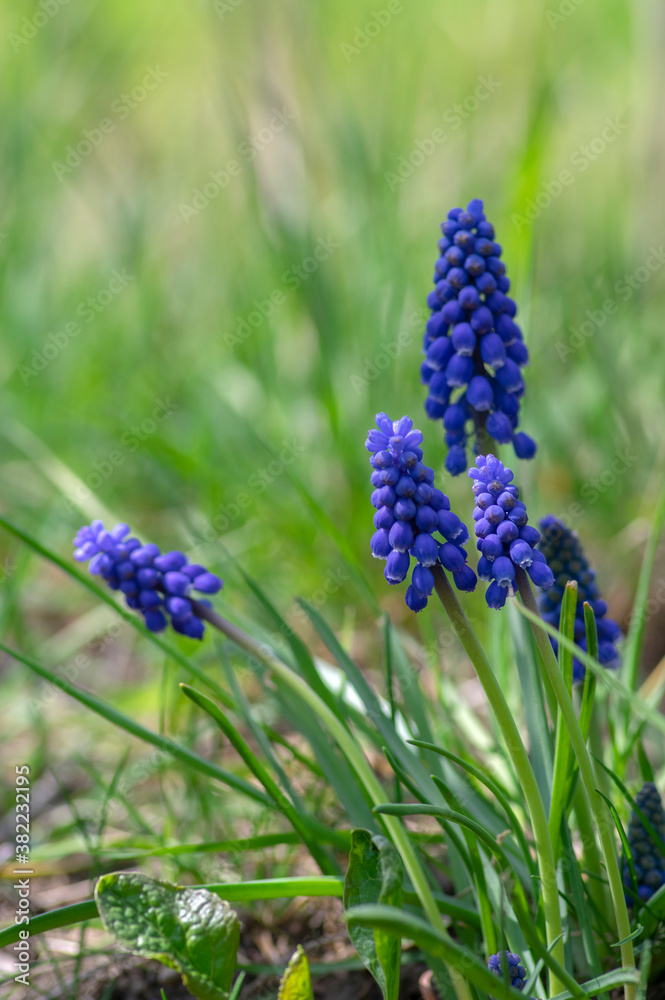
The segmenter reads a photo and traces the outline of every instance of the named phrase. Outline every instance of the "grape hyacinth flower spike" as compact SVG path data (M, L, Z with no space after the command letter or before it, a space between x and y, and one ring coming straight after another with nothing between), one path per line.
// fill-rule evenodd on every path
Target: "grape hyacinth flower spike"
M494 239L494 227L485 218L482 201L474 198L465 209L453 208L441 227L443 235L438 244L441 255L435 265L434 288L426 301L432 313L426 325L423 344L424 362L421 368L421 381L429 388L424 410L431 419L442 419L448 451L445 468L454 476L468 468L466 452L469 424L474 426L477 453L481 448L483 438L492 438L499 444L512 442L517 458L530 459L536 454L536 444L528 435L518 430L520 401L525 389L520 368L528 364L529 355L519 326L513 321L518 307L507 294L510 286L501 257L502 248Z
M540 533L529 524L526 508L519 498L519 489L512 484L513 472L492 454L476 458L476 467L469 468L468 475L474 480L472 488L477 502L473 514L478 549L481 554L477 568L479 578L490 583L485 594L488 607L498 609L503 607L508 596L515 596L515 570L524 568L536 586L547 588L553 585L554 577L543 554L535 548L540 539Z
M111 588L123 592L128 607L138 610L143 616L146 627L153 632L163 631L169 623L175 631L196 639L203 637L205 627L203 622L196 614L191 590L205 594L216 594L224 583L202 565L191 564L183 553L174 550L163 555L155 544L143 545L137 538L129 537L130 529L126 524L119 524L110 531L105 529L102 521L96 520L80 529L74 540L74 558L81 563L90 560L90 573L101 575Z
M643 901L649 900L653 894L665 884L665 812L662 799L655 785L651 782L646 782L637 794L635 800L636 804L650 824L658 840L649 833L635 811L631 812L627 838L636 874L638 896ZM623 876L624 886L629 889L633 888L629 866L623 858ZM626 893L626 902L630 907L633 903L633 899Z
M578 590L574 636L575 643L583 649L587 649L583 607L585 602L589 603L595 614L599 640L598 661L608 668L617 667L620 659L616 644L623 636L620 626L607 615L607 604L601 598L595 579L595 575L586 558L578 536L559 519L549 514L539 522L542 533L539 547L555 577L554 583L538 596L538 603L543 619L558 628L560 622L561 606L566 585L571 580L577 580ZM575 657L573 663L573 680L577 683L584 681L586 669ZM551 639L553 647L557 651L557 640Z
M434 577L431 567L438 563L451 572L456 586L461 591L474 591L477 582L476 573L466 564L467 554L463 547L469 536L466 527L450 509L448 497L433 485L434 471L423 464L422 432L413 429L413 421L405 416L393 423L384 412L376 416L377 429L370 429L365 445L371 455L374 516L375 533L370 544L373 556L387 561L384 574L389 584L400 584L408 576L412 555L416 562L405 598L408 607L416 612L425 608L434 588ZM443 539L434 538L437 531Z
M516 989L522 991L527 979L526 971L521 962L520 956L507 950L490 956L487 962L488 969L499 978L504 979L504 963L511 986Z

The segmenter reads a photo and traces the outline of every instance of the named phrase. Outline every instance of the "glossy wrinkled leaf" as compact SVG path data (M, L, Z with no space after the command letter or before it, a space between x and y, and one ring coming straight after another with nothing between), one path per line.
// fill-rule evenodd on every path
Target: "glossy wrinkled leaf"
M401 909L403 900L403 867L398 853L390 842L383 835L372 836L371 832L363 829L352 830L352 841L344 891L344 905L347 910L355 906L371 903L380 903ZM350 937L363 963L375 978L386 1000L397 1000L399 989L401 938L385 930L351 925L349 929Z
M227 1000L231 988L240 936L240 921L229 905L207 889L180 887L157 881L138 873L113 873L100 877L95 888L95 897L100 915L105 926L122 947L144 957L155 959L179 971L188 990L199 1000Z
M278 1000L313 1000L313 995L308 960L301 946L298 946L285 971L279 986Z

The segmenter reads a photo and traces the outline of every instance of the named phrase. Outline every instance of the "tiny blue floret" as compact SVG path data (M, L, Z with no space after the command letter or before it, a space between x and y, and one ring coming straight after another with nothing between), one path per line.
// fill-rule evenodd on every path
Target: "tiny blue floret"
M462 591L474 591L477 582L476 573L466 564L467 556L464 546L469 536L466 527L450 509L448 497L433 485L435 477L433 470L422 463L422 432L413 429L413 423L407 416L393 423L384 412L376 416L376 428L369 431L365 445L371 456L374 515L375 532L371 541L371 551L375 558L386 560L384 575L389 584L401 584L408 576L412 556L417 561L405 597L407 606L415 612L424 610L434 587L434 577L430 567L439 564L452 573L456 587Z
M80 529L74 540L74 558L81 563L90 560L89 570L93 574L101 575L111 588L122 592L129 607L140 612L148 629L154 632L163 631L169 623L177 632L199 640L204 634L204 622L196 615L192 603L191 590L206 594L218 593L224 583L202 565L190 564L184 553L173 551L163 555L155 544L142 545L138 539L129 537L130 529L126 524L119 524L108 532L100 520L96 520Z
M512 987L520 991L524 988L527 978L527 974L519 955L508 951L504 951L490 956L487 962L488 969L500 979L507 977Z
M524 568L536 586L547 587L554 585L554 577L543 554L534 548L540 538L540 533L527 523L528 519L525 504L519 500L519 489L512 483L513 473L495 456L489 455L476 458L476 466L469 469L468 474L474 481L472 487L476 500L473 516L478 549L481 555L478 565L478 576L489 584L485 595L488 606L494 609L502 609L508 596L515 596L515 571Z

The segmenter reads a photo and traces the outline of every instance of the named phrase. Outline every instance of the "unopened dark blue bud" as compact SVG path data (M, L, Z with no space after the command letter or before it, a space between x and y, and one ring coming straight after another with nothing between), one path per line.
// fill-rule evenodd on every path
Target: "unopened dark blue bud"
M559 624L563 594L567 583L571 580L577 580L576 626L579 622L577 644L586 651L586 630L584 626L584 603L588 602L594 610L599 637L602 642L607 640L608 644L603 650L602 662L604 666L617 667L620 661L620 656L615 644L622 638L621 630L617 623L606 617L607 605L601 599L595 577L584 552L578 535L561 520L549 514L540 521L541 535L538 545L539 552L556 572L556 589L551 589L551 585L543 586L544 593L539 596L539 605L542 613L555 625ZM573 662L573 678L576 683L584 681L586 670L584 666L575 656Z
M433 419L446 419L449 407L458 405L463 394L466 406L464 425L451 428L446 420L445 444L449 447L445 468L454 476L466 469L466 447L470 436L475 438L475 451L481 450L482 434L502 443L512 442L517 457L530 458L535 454L535 442L519 430L520 397L524 394L524 384L519 369L528 363L528 353L519 328L513 321L517 310L514 301L506 295L510 286L501 257L501 246L494 239L494 227L485 219L480 200L473 200L465 210L455 210L442 225L444 235L438 244L441 255L435 266L435 292L427 299L433 314L425 330L423 345L427 358L421 369L421 381L431 388L425 402L426 414ZM444 372L446 381L432 382L433 372ZM492 382L476 382L477 377Z

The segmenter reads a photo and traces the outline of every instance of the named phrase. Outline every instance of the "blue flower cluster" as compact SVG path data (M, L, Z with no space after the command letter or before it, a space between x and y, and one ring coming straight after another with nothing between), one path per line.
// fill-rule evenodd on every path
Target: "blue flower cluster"
M372 538L371 549L374 557L387 560L384 574L389 584L397 584L406 580L412 555L417 562L405 598L409 608L417 613L425 608L434 587L434 577L430 567L438 563L451 572L457 588L462 591L474 591L477 580L476 575L466 563L467 553L463 547L469 536L465 526L451 510L448 497L434 486L434 471L423 464L422 432L413 429L413 421L406 416L393 423L384 412L376 416L377 429L369 430L365 446L371 454L374 516L375 533ZM438 531L443 538L442 543L433 536Z
M467 423L473 421L477 439L481 428L499 444L512 442L517 457L530 460L536 452L536 443L524 432L516 432L524 383L520 369L528 363L528 353L519 327L514 321L518 306L507 294L510 286L501 257L501 246L494 241L494 227L485 218L482 201L475 199L465 209L453 208L442 226L443 237L438 244L441 254L435 265L434 290L428 296L427 303L432 312L426 326L423 347L426 359L421 368L421 379L430 391L424 407L430 419L443 419L447 448L446 468L454 476L466 470Z
M518 990L523 990L527 977L526 971L521 962L520 956L514 953L504 951L490 956L487 962L488 969L501 979L504 978L503 962L505 961L507 968L508 974L512 987Z
M504 606L507 596L515 593L514 581L517 567L525 569L535 585L549 588L554 582L554 577L543 554L535 549L541 534L528 523L526 507L519 499L519 489L512 484L513 472L492 454L476 458L476 468L471 467L467 473L474 481L472 489L476 500L473 516L475 523L475 533L478 538L477 547L481 554L478 565L478 577L490 584L486 591L486 600L489 607L497 609Z
M82 527L74 539L74 558L81 563L90 560L89 571L101 575L111 588L122 592L129 607L140 611L148 629L154 632L162 631L170 623L175 631L195 639L202 639L204 632L204 623L194 612L190 595L192 589L205 594L216 594L223 585L221 580L201 565L191 564L183 553L176 551L162 554L155 544L142 545L138 539L129 537L130 527L121 523L108 532L100 520L94 520L91 525Z
M598 659L605 667L616 667L619 662L619 654L615 645L622 636L621 627L607 615L607 605L601 598L595 579L595 573L590 567L577 535L560 520L552 515L548 515L540 521L542 535L539 548L555 576L554 583L539 596L538 603L544 620L555 627L559 626L562 600L566 585L571 579L578 582L578 591L574 638L575 643L583 649L587 649L583 606L585 601L590 604L595 614L599 641ZM586 668L575 658L573 662L573 678L577 684L585 679ZM557 641L552 639L552 644L557 652Z
M665 884L665 812L660 794L652 782L646 782L635 797L636 804L654 829L659 841L655 841L634 811L631 812L627 838L636 874L639 899L646 901ZM633 889L629 867L624 858L623 871L624 887ZM627 905L632 905L633 899L626 894Z

